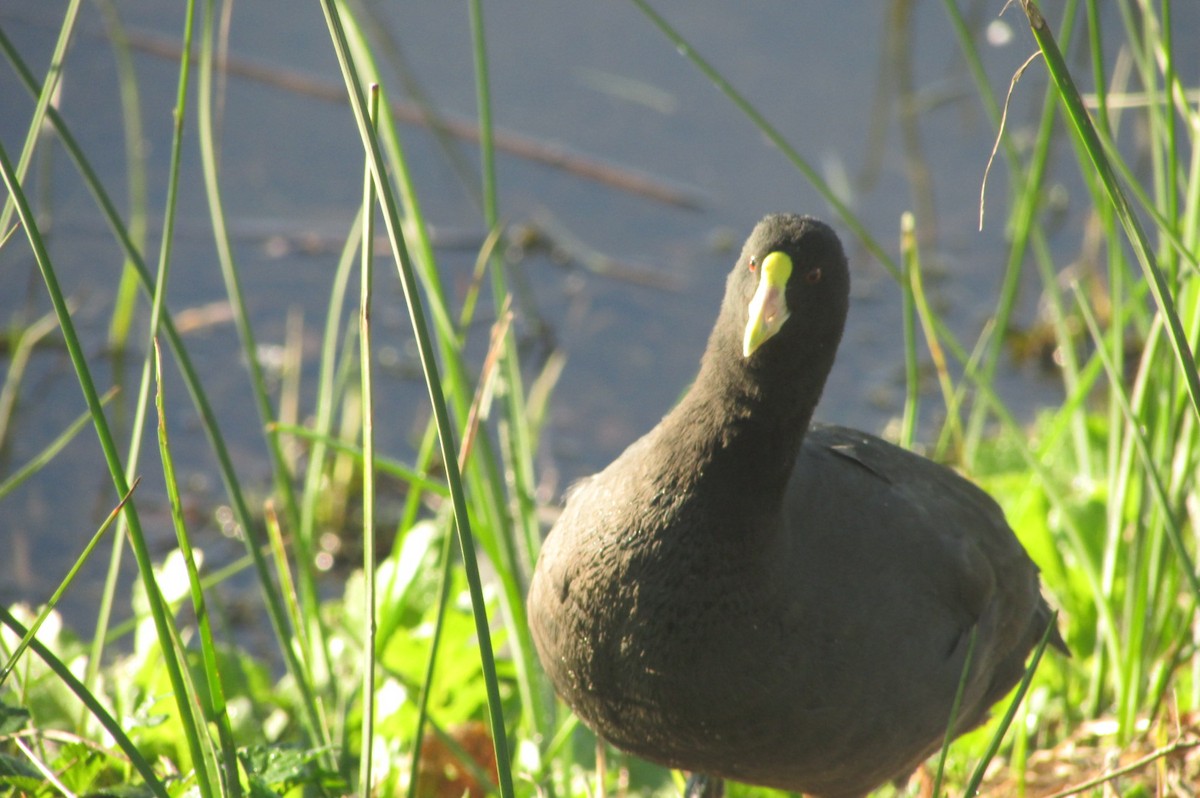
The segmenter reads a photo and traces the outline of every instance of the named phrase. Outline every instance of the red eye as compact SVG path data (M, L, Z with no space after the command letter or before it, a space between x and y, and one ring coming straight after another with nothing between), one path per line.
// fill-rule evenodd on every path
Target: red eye
M814 268L806 273L805 279L808 284L815 284L821 281L822 275L820 268Z
M755 272L757 269L757 262L755 257L751 256L748 260L748 268L750 272Z

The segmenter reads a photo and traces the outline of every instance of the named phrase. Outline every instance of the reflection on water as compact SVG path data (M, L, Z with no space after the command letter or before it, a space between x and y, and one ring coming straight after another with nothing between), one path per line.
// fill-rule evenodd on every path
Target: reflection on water
M744 118L629 5L572 0L553 4L514 4L488 20L503 215L513 226L519 325L533 361L557 345L569 358L552 401L543 459L546 495L605 463L662 415L694 373L736 246L761 214L779 210L811 212L837 222L818 194ZM876 8L827 1L754 7L716 2L662 2L660 12L812 162L880 240L894 249L901 212L916 211L934 299L952 327L971 342L986 321L1004 268L1004 219L995 216L977 233L978 190L994 136L942 10L901 0ZM313 375L333 267L359 203L361 151L318 6L260 0L233 9L220 111L222 180L243 286L263 351L284 345L290 322L302 364L296 413L311 413ZM484 236L477 199L470 36L465 15L436 2L377 12L377 37L392 96L406 110L404 137L426 214L435 228L446 285L462 297ZM247 485L268 488L267 458L215 260L190 111L168 306L193 325L185 336ZM119 364L106 356L103 341L123 258L63 150L46 137L27 180L101 386L126 385L111 407L116 428L127 437L141 355ZM86 430L38 478L0 501L0 531L10 555L0 571L0 601L44 600L114 501L94 436ZM899 290L863 247L850 241L855 285L850 325L819 417L878 431L899 408L902 394ZM125 188L122 112L114 58L99 11L85 6L56 105L118 199ZM121 4L139 84L150 209L163 208L182 21L175 4L143 0ZM380 270L375 334L381 352L379 447L403 458L427 416L423 387L413 378L411 342L396 279ZM64 352L52 341L33 350L0 462L8 474L40 450L85 409ZM179 380L170 372L165 389L175 425L173 443L197 522L211 527L210 564L242 550L216 533L213 506L222 500L208 449ZM972 24L991 84L1000 96L1033 46L1015 14L994 21L981 3ZM0 26L37 74L44 73L59 22L60 6L37 0L9 0L0 11ZM7 288L0 296L0 317L23 326L49 310L27 246L19 233L0 251ZM10 69L0 70L0 139L9 153L19 152L33 104ZM174 544L156 461L144 456L139 501L160 554ZM1070 254L1080 237L1074 170L1067 164L1058 183L1067 214L1049 246ZM1036 68L1025 76L1008 124L1019 142L1042 100L1043 74ZM1001 385L1024 410L1057 398L1053 383L1015 372ZM103 564L93 563L63 604L86 630ZM482 359L490 319L480 318L470 351ZM1196 26L1181 12L1175 18L1181 38ZM1037 296L1024 295L1022 320L1031 319ZM993 173L989 192L1005 193L1005 175ZM152 232L146 250L151 263L159 245Z

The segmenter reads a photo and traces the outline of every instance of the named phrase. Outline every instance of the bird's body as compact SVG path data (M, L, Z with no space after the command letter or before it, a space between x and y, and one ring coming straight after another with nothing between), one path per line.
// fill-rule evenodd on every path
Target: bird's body
M543 664L560 695L586 723L612 744L646 759L710 775L835 798L854 798L910 771L941 744L974 629L976 640L956 731L972 728L1021 677L1026 656L1051 621L1034 568L993 501L970 482L941 466L859 431L809 424L841 335L849 292L844 258L832 230L807 217L779 216L765 219L745 246L695 383L674 411L605 469L574 488L541 553L529 596L530 623ZM778 250L801 276L785 277L787 309L778 320L780 297L759 298L758 268ZM772 328L765 343L751 340L755 302L764 303Z

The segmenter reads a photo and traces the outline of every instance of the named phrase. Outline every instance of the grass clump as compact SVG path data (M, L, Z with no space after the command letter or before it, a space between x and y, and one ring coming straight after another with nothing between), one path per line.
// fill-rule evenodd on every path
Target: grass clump
M144 176L133 177L135 209L123 215L52 101L80 4L68 4L49 71L39 80L0 29L0 52L35 100L25 143L16 160L0 145L7 199L0 218L0 246L30 246L55 314L16 334L0 404L0 429L10 435L11 393L19 389L29 347L55 329L67 348L88 413L2 485L0 497L43 467L90 420L114 485L113 516L80 555L107 544L114 564L131 545L140 577L124 627L109 620L120 604L116 564L102 589L95 636L83 641L61 626L53 609L0 608L0 783L19 793L255 794L296 792L433 795L583 795L592 790L597 769L595 739L556 703L535 659L522 602L543 529L534 485L540 432L558 361L522 362L505 263L495 255L504 231L494 154L486 27L481 3L468 4L479 112L482 222L490 234L460 303L450 300L359 4L321 0L363 152L363 200L332 273L309 424L282 419L262 370L224 209L216 127L217 23L211 1L183 11L183 52L191 51L194 22L199 58L180 57L172 156L156 269L148 267ZM900 258L870 232L786 137L647 3L632 2L783 154L905 291L908 387L901 441L929 440L932 453L958 464L997 496L1042 571L1074 657L1046 659L1008 716L956 743L945 762L943 793L968 793L998 750L1011 766L983 783L1001 795L1082 783L1110 766L1099 760L1058 776L1035 753L1098 731L1139 765L1120 778L1146 789L1190 777L1181 742L1196 736L1200 691L1196 636L1200 384L1193 351L1200 336L1200 155L1195 88L1182 82L1169 4L1117 1L1121 53L1113 57L1100 3L1077 0L1048 22L1029 1L1006 12L1030 31L1039 56L1025 68L1050 76L1029 141L1015 142L1001 100L985 77L975 39L955 3L943 4L997 140L993 180L1008 183L1007 207L988 206L988 224L1003 217L1010 247L991 326L974 342L959 341L924 296L914 224L906 220ZM24 182L43 126L53 130L101 210L149 312L150 325L130 441L118 444L87 347L80 339ZM233 464L225 433L167 303L180 160L194 128L216 250L270 460L271 497L255 508ZM267 658L222 640L224 611L211 597L225 573L206 574L176 483L169 408L189 401L209 441L246 555L229 569L252 573L274 640ZM407 463L386 462L374 449L372 294L383 275L370 244L382 234L405 299L432 414ZM1043 342L1062 382L1063 402L1026 426L1006 407L995 384L1027 264L1045 299ZM1047 189L1052 152L1071 156L1091 197L1077 251L1066 262L1048 243ZM139 518L142 432L152 412L177 552L153 557ZM332 597L318 565L325 518L357 512L365 518L362 563ZM609 791L671 792L677 784L662 771L602 750ZM376 542L378 485L385 472L403 491L391 550ZM932 361L941 395L941 427L921 435L918 384L924 361ZM482 303L491 299L485 356L477 366L466 356ZM114 344L131 336L127 299L110 324ZM121 89L132 131L139 105L128 79ZM115 9L104 5L116 45L123 41ZM170 369L179 371L186 394L170 390ZM298 439L306 444L302 464L287 452ZM733 786L736 796L770 792Z

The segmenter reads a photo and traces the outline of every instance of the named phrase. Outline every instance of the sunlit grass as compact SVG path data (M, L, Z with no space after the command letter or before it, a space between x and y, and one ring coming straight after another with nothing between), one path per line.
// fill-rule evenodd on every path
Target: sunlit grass
M445 290L399 130L357 4L321 0L366 161L363 203L331 275L309 428L281 424L257 360L253 321L243 304L237 261L228 238L214 121L217 35L211 1L180 18L186 45L198 20L199 60L180 59L173 163L155 274L147 266L140 199L126 221L82 151L50 101L57 68L36 79L0 30L0 51L37 102L18 160L0 148L7 194L0 234L16 219L41 271L114 483L113 508L128 494L142 430L159 406L159 457L180 550L165 564L153 563L140 528L136 490L125 505L112 559L132 543L140 576L133 650L116 652L108 645L117 571L111 569L93 640L79 641L51 615L3 611L1 721L21 735L0 741L1 781L31 794L51 794L53 777L76 793L130 783L162 796L184 787L208 796L303 787L331 794L376 792L425 796L442 789L582 797L596 784L595 740L555 699L538 666L525 621L524 593L543 530L534 493L538 433L559 360L531 374L512 335L509 275L495 248L502 235L503 192L495 173L486 21L479 1L469 5L480 131L481 222L490 232L468 290L457 307ZM1074 657L1045 656L1021 701L997 707L997 721L948 749L942 788L955 796L996 752L1012 764L1018 786L1031 751L1066 740L1085 719L1111 718L1116 744L1168 733L1178 716L1200 708L1196 641L1196 472L1200 464L1200 380L1191 348L1199 338L1200 112L1174 69L1184 43L1171 39L1170 7L1119 1L1128 78L1114 86L1097 1L1067 2L1060 18L1044 21L1027 5L1039 56L1027 68L1051 76L1030 141L1018 144L1002 124L1004 101L987 81L973 34L954 3L943 3L997 139L995 181L1007 181L1005 206L990 189L985 224L1006 225L1010 249L992 321L973 342L958 339L925 298L911 217L889 230L869 230L788 139L649 4L633 0L652 24L760 130L904 289L907 390L900 440L954 463L996 495L1042 573ZM148 346L138 393L144 415L123 452L108 429L104 403L21 182L44 120L72 158L125 254L163 350ZM252 508L223 442L223 432L165 302L180 152L197 146L217 252L271 461L273 495L263 508ZM223 640L177 492L165 406L191 401L209 438L273 634L282 678ZM409 464L373 453L371 286L398 279L412 321L433 416ZM1046 334L1061 376L1064 401L1029 423L1006 408L994 386L1025 265L1033 265L1048 311ZM1068 147L1091 194L1078 264L1057 261L1047 245L1045 195L1052 141ZM367 524L364 566L333 599L321 600L316 552L330 500L357 492ZM670 775L609 750L606 788L639 793L676 790ZM374 552L373 496L384 473L404 485L404 503L391 552ZM945 420L940 430L918 427L920 363L934 363ZM463 356L480 297L490 296L495 320L481 367ZM16 339L4 392L20 386L22 353L47 331L37 323ZM396 272L370 276L372 231L381 221ZM78 423L11 479L25 479L56 456ZM282 445L290 438L307 442L303 473L294 473ZM167 394L160 372L178 368L189 396ZM114 342L129 336L128 309L120 302L112 326ZM127 70L121 89L127 117L140 113ZM1134 151L1118 133L1134 124L1149 132ZM41 641L14 657L30 624L42 625ZM63 15L59 54L73 31L76 2ZM1088 76L1062 57L1068 48L1090 57ZM731 786L737 796L770 792ZM81 681L66 666L85 662Z

